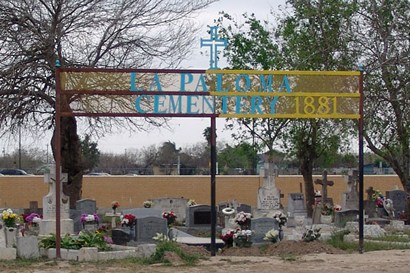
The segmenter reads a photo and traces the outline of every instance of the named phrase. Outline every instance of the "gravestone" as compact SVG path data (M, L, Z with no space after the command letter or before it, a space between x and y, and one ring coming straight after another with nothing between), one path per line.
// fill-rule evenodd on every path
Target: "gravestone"
M47 235L51 233L56 233L56 202L60 202L60 228L61 234L70 234L74 233L74 224L72 219L70 219L69 199L70 198L63 193L63 188L62 183L67 183L68 179L68 175L65 173L60 173L60 181L56 181L55 168L51 168L49 173L44 174L44 182L49 184L49 191L47 195L43 197L43 218L39 225L40 229L39 234L42 235ZM56 200L56 183L60 183L60 200Z
M364 204L365 212L370 218L374 218L379 216L377 214L375 202L372 199L373 194L374 196L375 190L372 188L374 187L370 187L366 190L367 196L367 200L365 200Z
M126 245L131 239L129 230L117 229L113 229L112 232L112 239L114 244L119 245Z
M156 241L152 238L158 234L156 233L161 233L165 235L167 235L168 229L167 224L167 220L161 217L162 218L156 217L144 217L146 218L141 218L137 219L136 228L136 242L152 243Z
M172 211L176 214L177 218L177 221L181 222L181 223L185 221L186 217L186 211L187 203L190 199L182 198L154 198L156 199L151 199L154 203L152 208L158 209L162 211Z
M358 175L358 171L354 169L352 175L349 175L347 181L347 185L348 187L347 192L342 193L341 206L343 211L344 210L357 210L359 206L359 202L358 183L359 178Z
M29 207L28 209L24 209L24 214L37 213L37 214L42 215L42 208L41 210L38 206L38 201L29 201Z
M211 206L207 205L195 205L187 208L186 219L186 223L184 224L188 227L202 227L206 226L206 227L211 225Z
M343 210L335 213L335 217L334 222L335 226L338 227L342 228L345 227L346 223L349 222L357 222L358 220L359 214L359 210Z
M272 229L279 230L279 226L277 221L272 218L259 218L257 219L252 219L251 224L251 229L253 233L252 236L252 242L257 243L264 243L268 242L262 239L264 238L266 233Z
M406 212L407 208L407 201L409 197L409 196L405 191L399 190L392 190L386 192L386 197L387 199L391 199L393 201L394 211L395 218L398 218L400 214L398 213Z
M162 213L163 211L158 209L152 208L133 208L129 209L126 209L122 210L123 215L128 214L133 214L138 219L148 217L157 217L162 218Z
M0 226L0 252L2 248L6 248L6 239L4 227L5 227L3 223L1 221Z
M25 236L23 237L18 237L16 238L16 242L17 256L24 259L36 259L40 257L40 253L39 248L37 236Z
M331 203L333 206L333 202L332 200L328 198L327 192L327 188L328 186L332 186L334 185L334 181L329 181L327 178L327 172L328 171L324 170L322 175L322 179L316 179L314 183L320 185L322 190L321 193L321 201L317 204L315 206L313 210L312 221L313 224L320 224L320 218L322 210L323 207L325 203Z
M295 220L295 216L298 217L307 217L307 211L306 207L303 193L289 193L288 196L288 206L287 210L288 216L288 221L287 226L291 227L296 225Z
M96 213L97 209L96 205L96 201L91 199L83 199L76 201L76 209L70 211L70 215L73 220L74 224L74 232L76 233L82 230L83 228L82 224L80 219L82 214L92 214Z
M261 171L261 175L263 178L263 186L258 189L257 200L257 210L276 210L281 208L280 200L280 191L276 187L275 183L275 179L278 175L278 170L276 166L271 163L264 163L264 167Z

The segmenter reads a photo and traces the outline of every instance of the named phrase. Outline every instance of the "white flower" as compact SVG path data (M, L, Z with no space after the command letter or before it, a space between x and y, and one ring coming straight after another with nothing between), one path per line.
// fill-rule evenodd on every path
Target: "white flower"
M267 233L266 233L264 238L262 239L269 241L277 241L277 239L279 235L279 231L274 229L269 230Z
M86 222L93 222L95 219L94 215L89 214L89 215L86 216L85 219Z
M34 217L32 221L32 223L40 223L42 219L38 217Z
M233 237L236 238L240 236L251 236L253 232L251 231L253 230L238 230L234 235Z

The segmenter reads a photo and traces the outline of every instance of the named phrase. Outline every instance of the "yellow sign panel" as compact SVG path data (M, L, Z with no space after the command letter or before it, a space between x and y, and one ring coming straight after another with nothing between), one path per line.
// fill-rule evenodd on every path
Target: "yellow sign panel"
M176 70L155 70L151 71L129 70L117 70L113 71L101 69L97 71L61 71L61 91L78 94L73 109L78 112L84 111L95 113L105 112L128 113L168 114L195 115L214 114L220 117L243 118L338 118L359 119L360 85L360 72L352 71L265 71L243 70Z

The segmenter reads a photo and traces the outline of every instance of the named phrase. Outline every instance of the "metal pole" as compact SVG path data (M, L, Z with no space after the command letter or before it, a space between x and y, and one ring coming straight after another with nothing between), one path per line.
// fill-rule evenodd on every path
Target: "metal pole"
M364 158L363 145L363 106L364 102L363 87L363 69L364 68L360 67L359 90L360 94L359 111L360 115L359 122L359 253L363 253L364 249L364 206L363 202L364 202L363 198L364 194L364 184L363 167L364 163L363 156Z
M211 256L215 256L216 254L216 119L215 117L211 117Z
M60 74L60 68L59 70L60 65L56 63L56 88L55 121L56 125L55 132L55 160L56 182L55 180L56 185L55 189L56 203L56 257L61 259L61 198L60 194L61 188L60 180L61 182L60 172L62 171L60 165L61 167L61 97Z
M19 147L18 149L19 155L18 168L21 169L21 157L22 157L21 155L22 151L21 146L21 125L19 125L18 134L19 132Z

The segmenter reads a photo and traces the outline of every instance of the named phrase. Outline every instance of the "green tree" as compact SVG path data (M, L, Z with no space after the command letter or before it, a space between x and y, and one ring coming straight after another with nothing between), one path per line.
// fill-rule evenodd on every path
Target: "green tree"
M120 0L116 1L106 0L88 0L82 1L60 0L26 1L2 0L0 4L0 105L0 136L16 133L20 126L39 132L55 129L55 66L57 59L63 67L100 67L113 68L140 67L149 68L155 64L164 67L175 67L186 57L197 27L190 20L191 15L212 3L215 0L166 0L162 1L148 0ZM73 117L63 117L61 121L61 151L54 151L62 154L62 171L68 173L68 182L64 186L64 191L70 198L70 207L74 207L77 200L81 198L83 164L80 139L77 132L77 119ZM118 119L98 118L91 118L87 120L91 133L98 131L102 134L124 128L131 130L145 130L149 124L158 126L164 123L152 119L138 120L127 118ZM62 111L73 112L79 96L63 96Z
M348 31L356 6L349 1L314 1L301 0L300 1L288 1L293 11L282 17L276 30L269 30L266 23L264 27L254 16L245 16L245 32L240 32L233 34L232 26L225 27L224 31L230 42L227 55L233 68L238 68L237 64L250 68L305 70L351 70L355 68L351 58L353 54L349 46L352 39ZM292 155L296 156L299 161L299 167L304 179L308 212L310 216L314 202L313 173L314 162L330 148L335 151L340 145L342 140L348 131L343 129L344 122L329 120L296 120L291 121L266 119L261 122L262 134L260 134L263 146L271 151L281 142L283 147ZM255 131L252 122L246 120L247 127L252 136L260 136ZM245 134L245 130L241 130L241 134ZM275 122L273 126L268 125ZM258 47L263 49L258 51Z
M406 0L391 0L387 1L375 0L359 1L361 9L356 20L357 27L353 30L357 35L356 45L361 54L361 61L365 70L364 85L365 100L364 105L364 136L367 144L371 151L385 160L393 169L399 177L405 191L410 195L410 72L410 2ZM410 199L408 199L408 213L410 218Z
M84 163L84 171L88 171L89 172L93 170L96 166L98 166L100 158L100 152L97 147L98 146L97 142L92 142L90 137L91 136L87 134L81 142L81 146L82 156Z
M352 18L355 13L357 7L353 1L338 0L334 1L330 0L316 1L297 0L287 2L293 6L293 12L282 20L276 33L281 39L281 51L285 59L284 61L286 68L297 70L352 70L357 69L355 61L352 57L355 53L351 49L352 37L348 31L351 27ZM327 151L338 150L344 140L348 138L348 130L345 122L335 120L309 119L307 120L294 120L284 135L286 140L284 144L288 151L296 155L299 161L299 169L304 178L306 199L308 214L311 215L314 202L313 171L314 163ZM351 128L354 123L350 123Z
M228 46L224 52L224 56L228 58L229 69L242 69L246 70L255 69L261 69L265 70L274 69L279 69L283 67L283 59L280 53L278 45L274 40L273 34L266 23L260 21L253 15L244 14L245 24L243 25L237 22L233 17L223 12L219 22L221 26L221 34L228 39ZM232 133L232 137L241 142L251 142L257 152L268 149L268 160L273 163L276 145L282 130L287 125L289 121L285 119L249 118L243 118L239 119L227 119L226 128L240 133ZM233 85L232 90L236 89ZM258 86L257 89L262 87Z
M256 167L258 160L258 156L256 151L253 146L248 143L244 142L233 146L226 144L225 148L221 150L218 154L218 161L220 168L224 174L255 174ZM239 173L234 170L239 169Z

